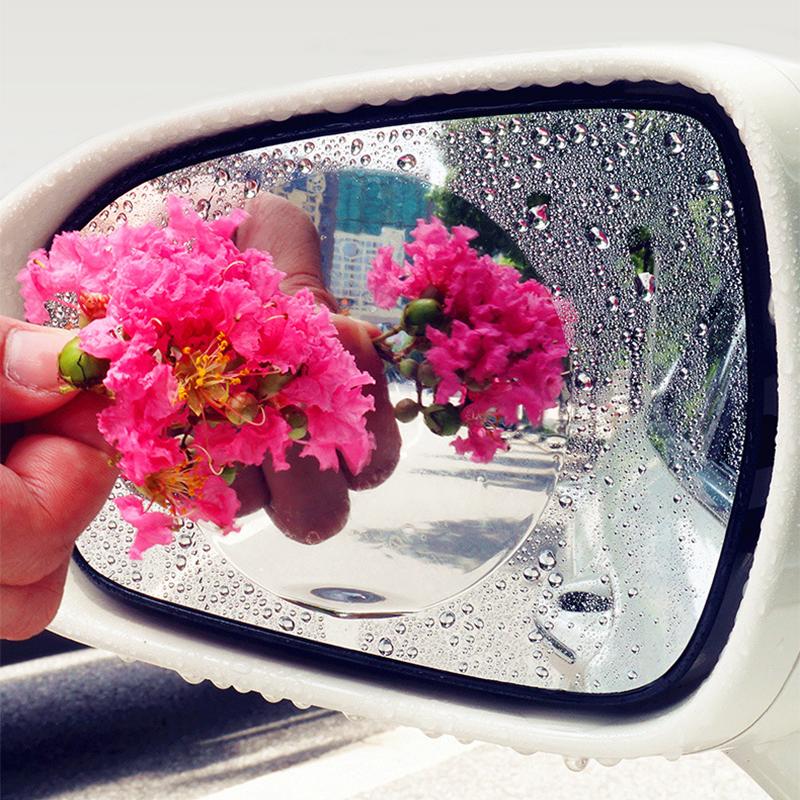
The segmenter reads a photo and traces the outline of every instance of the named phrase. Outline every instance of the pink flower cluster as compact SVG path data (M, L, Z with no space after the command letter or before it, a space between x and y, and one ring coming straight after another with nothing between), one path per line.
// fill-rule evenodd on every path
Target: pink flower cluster
M99 430L118 452L121 475L134 483L149 503L134 495L115 500L122 516L138 530L130 555L136 559L151 545L170 542L179 517L212 521L226 532L232 529L239 502L229 482L242 465L259 465L269 456L275 469L287 469L287 449L298 446L301 455L316 458L323 469L338 469L340 451L353 474L364 468L375 445L364 421L374 401L361 390L374 379L357 369L353 357L341 345L327 309L317 305L308 289L289 297L278 288L284 274L274 268L269 254L253 249L239 251L231 237L247 214L239 209L222 219L207 223L174 196L167 200L168 226L123 226L109 236L59 235L49 252L35 251L20 276L28 320L47 322L46 303L70 293L78 297L81 315L80 346L84 352L109 363L101 384L113 401L98 417Z
M538 424L545 409L552 407L562 388L563 360L569 350L564 329L549 289L534 280L522 281L517 270L481 255L469 244L478 234L468 227L456 226L449 231L436 217L427 222L420 220L404 250L410 260L398 265L393 259L392 247L381 248L368 275L368 284L378 306L390 308L400 300L413 301L423 298L436 298L441 307L441 318L425 327L424 332L402 355L422 356L437 376L433 387L435 403L459 410L460 421L466 428L466 435L452 442L458 453L471 453L472 461L489 462L497 451L509 447L502 437L502 426L515 423L521 405L531 423Z

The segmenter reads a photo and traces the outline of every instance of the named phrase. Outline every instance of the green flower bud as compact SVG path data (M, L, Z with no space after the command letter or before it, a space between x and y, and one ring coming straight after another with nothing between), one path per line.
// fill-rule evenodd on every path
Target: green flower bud
M428 361L423 361L418 367L416 377L419 382L424 386L428 388L434 388L441 380L434 370L432 366Z
M225 414L228 420L233 424L239 426L252 422L257 418L259 410L259 403L256 397L249 392L244 391L237 394L230 398L230 400L225 410Z
M424 419L427 426L434 433L441 436L448 436L456 434L461 426L460 409L450 404L443 405L435 404L424 409Z
M397 420L404 423L409 422L416 418L420 410L419 404L410 398L406 398L399 401L394 407L394 415Z
M412 378L416 375L418 363L412 358L404 358L399 362L398 367L399 372L406 378Z
M432 298L422 298L410 302L404 307L401 321L404 328L410 334L418 334L423 333L427 325L437 326L443 322L444 316L440 303Z
M257 391L259 399L265 399L276 394L287 384L293 379L294 375L291 373L276 373L261 377L258 381L258 387Z
M79 337L74 337L64 347L58 356L58 367L61 378L70 386L81 389L86 389L101 383L106 374L109 367L109 360L97 358L83 351L80 346Z
M289 425L291 429L288 436L293 440L299 440L305 437L308 431L308 418L304 411L296 406L287 406L280 410L283 417Z

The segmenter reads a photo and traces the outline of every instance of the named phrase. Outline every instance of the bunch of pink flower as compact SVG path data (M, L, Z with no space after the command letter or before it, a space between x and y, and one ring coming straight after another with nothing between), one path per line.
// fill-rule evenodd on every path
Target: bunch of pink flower
M170 542L181 517L212 521L226 532L232 530L239 503L230 483L241 465L260 465L268 454L275 469L287 469L287 449L297 446L303 456L315 457L323 469L338 469L340 451L351 471L357 474L368 461L375 442L365 427L365 415L374 404L361 390L374 379L357 369L354 359L341 345L327 310L317 305L308 289L289 297L278 288L283 276L266 253L252 249L240 252L231 239L246 213L238 210L217 221L205 222L176 197L167 200L168 226L124 226L108 236L59 235L48 254L43 249L32 253L27 266L19 275L29 321L47 322L47 301L69 305L81 314L79 339L67 346L60 360L61 374L72 388L95 388L113 400L98 418L99 430L118 453L118 468L149 503L134 495L115 499L121 515L137 529L131 556L138 559L149 546ZM77 297L77 306L64 298Z
M403 374L416 381L417 400L402 400L394 410L399 420L408 421L421 412L428 427L439 435L451 435L466 427L466 434L452 442L458 453L471 453L472 461L489 462L498 450L509 449L501 431L517 421L519 408L523 407L530 422L538 425L545 410L554 404L562 388L563 361L568 351L564 330L549 290L535 280L521 281L518 271L481 255L469 244L478 234L465 226L446 227L435 217L428 222L420 220L404 250L410 261L395 263L391 246L380 249L367 279L377 305L388 308L405 299L401 323L384 334L384 343L402 332L406 335L392 347L383 346L384 357L393 360ZM434 402L426 407L423 403L423 391L431 388Z

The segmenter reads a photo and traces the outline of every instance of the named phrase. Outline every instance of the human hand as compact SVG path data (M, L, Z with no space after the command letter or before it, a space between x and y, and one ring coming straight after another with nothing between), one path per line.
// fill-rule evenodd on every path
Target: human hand
M357 475L352 475L341 458L339 471L321 470L315 458L300 458L295 449L288 454L289 470L275 471L267 461L262 469L249 468L234 482L245 512L263 506L278 527L291 538L304 543L312 544L328 539L343 528L349 516L349 491L371 488L380 484L390 476L398 462L401 440L388 392L382 362L370 340L381 332L376 327L354 319L337 315L337 303L324 286L321 270L319 236L313 223L305 213L285 199L263 193L246 205L250 217L237 230L236 243L240 249L255 248L267 251L272 255L275 267L287 274L280 288L291 295L303 288L309 288L319 303L328 307L334 314L333 320L343 344L353 355L359 368L375 378L375 384L365 389L374 399L375 409L367 415L367 428L376 438L376 448L368 465Z
M0 316L0 422L2 426L2 462L0 474L0 638L23 640L40 632L53 619L60 602L74 541L98 512L111 491L117 472L109 465L109 450L97 430L96 416L104 404L99 396L87 393L60 394L57 372L57 354L75 332L40 327Z

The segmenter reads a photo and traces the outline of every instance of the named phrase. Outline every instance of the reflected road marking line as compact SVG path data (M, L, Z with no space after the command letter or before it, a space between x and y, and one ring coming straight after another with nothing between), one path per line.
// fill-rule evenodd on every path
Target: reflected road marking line
M295 800L343 800L418 772L469 751L480 744L462 744L448 735L432 740L414 728L397 728L368 738L317 759L280 770L206 796L203 800L252 800L258 798L286 797Z

